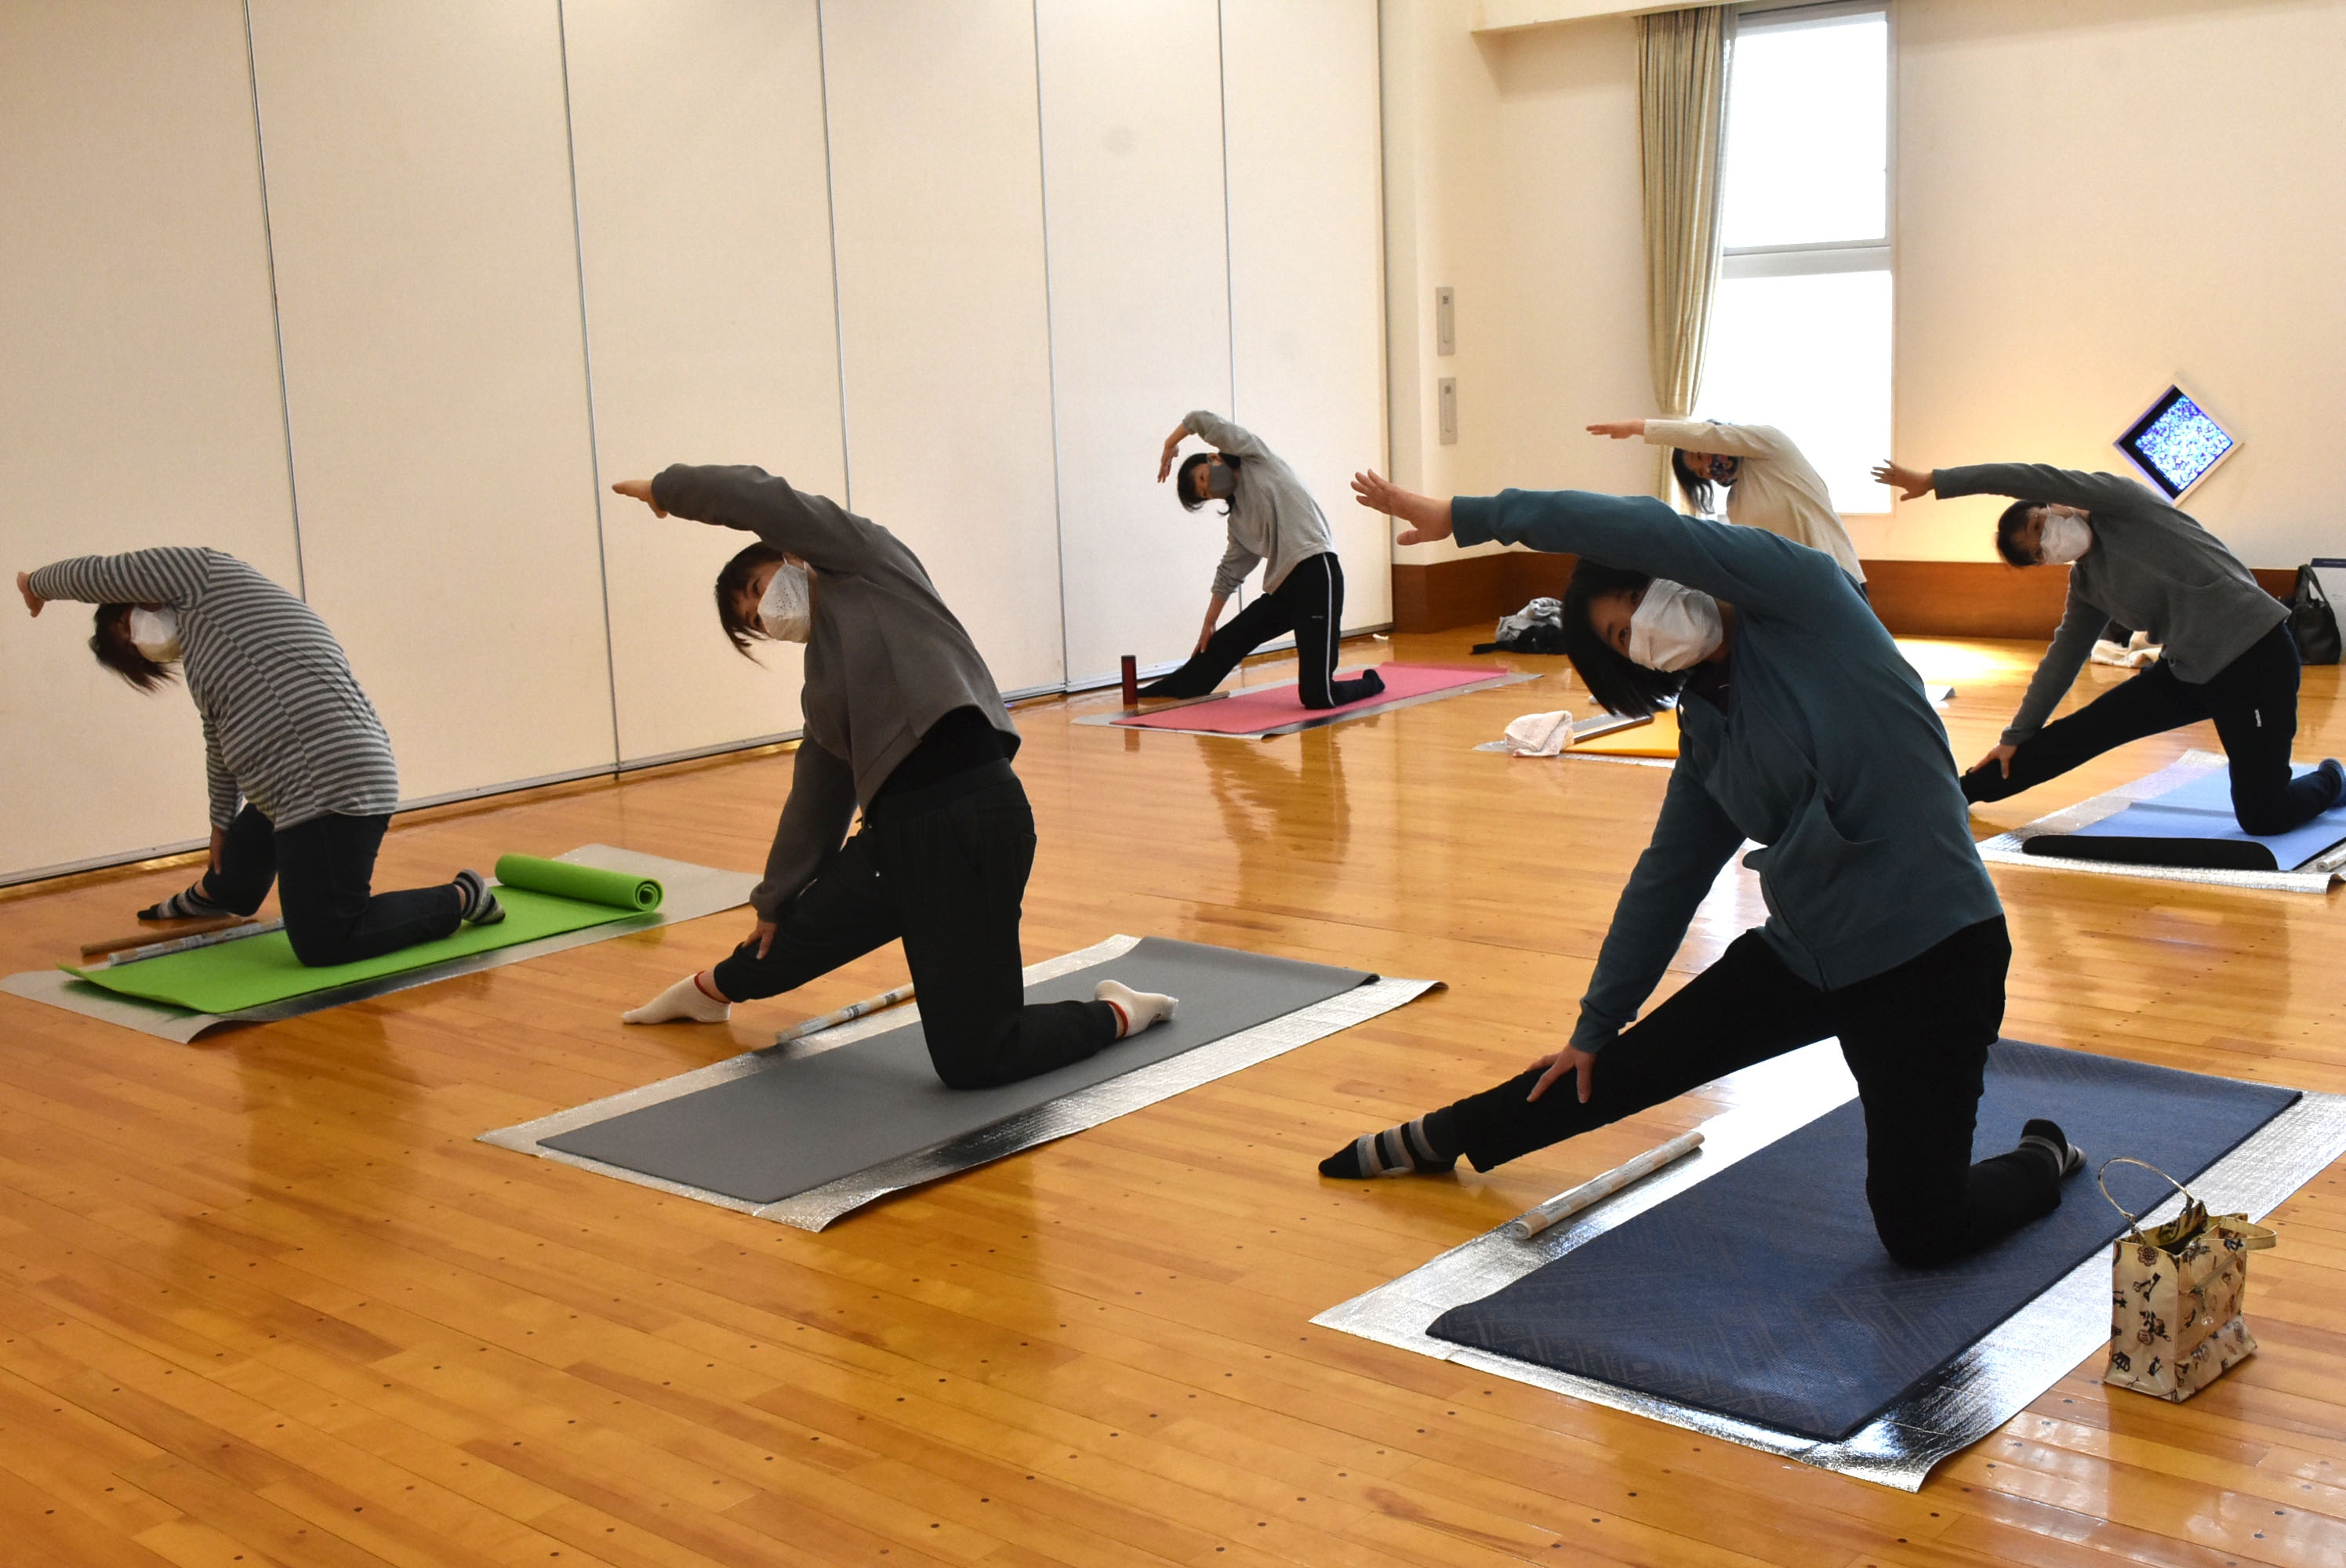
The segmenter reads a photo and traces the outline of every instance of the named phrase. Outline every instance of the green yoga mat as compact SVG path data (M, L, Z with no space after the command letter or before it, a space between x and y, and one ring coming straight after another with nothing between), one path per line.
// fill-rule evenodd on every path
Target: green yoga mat
M226 1014L298 995L419 969L464 956L640 915L657 910L664 895L658 881L535 857L507 854L497 861L498 898L507 918L492 925L462 927L452 936L358 962L312 968L299 962L283 931L117 965L61 966L79 978L114 992L213 1014Z

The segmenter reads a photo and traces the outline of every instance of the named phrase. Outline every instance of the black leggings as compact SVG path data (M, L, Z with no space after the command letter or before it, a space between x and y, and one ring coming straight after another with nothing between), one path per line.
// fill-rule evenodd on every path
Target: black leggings
M460 923L464 897L453 884L373 894L371 875L390 817L329 814L282 830L250 803L240 809L227 831L219 871L208 871L199 885L206 897L240 915L256 911L275 882L288 938L298 960L310 967L354 962L453 934Z
M917 994L927 1047L939 1078L951 1089L977 1089L1012 1083L1090 1057L1117 1037L1116 1011L1103 1001L1025 1004L1019 931L1022 901L1036 844L1033 814L1023 788L1007 761L995 761L922 789L875 798L861 829L780 912L771 946L762 960L749 941L714 968L712 979L726 999L739 1002L787 992L900 937Z
M1965 928L1902 965L1834 992L1821 991L1793 976L1757 932L1747 932L1714 963L1606 1048L1596 1060L1589 1103L1580 1104L1569 1074L1535 1102L1525 1098L1541 1074L1535 1068L1435 1115L1450 1120L1443 1131L1481 1170L1641 1111L1740 1069L1836 1034L1858 1086L1867 1129L1866 1193L1881 1240L1899 1263L1923 1268L1974 1252L2059 1207L2059 1183L2040 1154L2015 1150L1974 1165L1970 1156L1987 1051L2000 1033L2011 945L2003 916Z
M2229 762L2234 811L2241 830L2255 835L2283 834L2332 806L2332 786L2318 774L2292 779L2290 757L2296 730L2300 658L2293 638L2282 622L2203 684L2179 680L2162 659L2019 744L2006 777L1994 763L1963 775L1964 794L1972 802L1998 800L2060 775L2097 755L2134 740L2211 718Z
M1296 565L1275 590L1262 594L1213 635L1204 649L1178 668L1139 690L1143 697L1191 697L1208 695L1254 649L1284 633L1294 633L1299 661L1299 695L1304 708L1324 709L1373 696L1382 686L1363 677L1343 681L1334 680L1345 587L1341 564L1334 553L1324 553Z

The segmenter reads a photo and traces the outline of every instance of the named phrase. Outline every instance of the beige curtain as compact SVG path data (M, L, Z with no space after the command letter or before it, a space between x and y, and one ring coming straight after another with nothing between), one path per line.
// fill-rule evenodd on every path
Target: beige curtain
M1704 349L1719 258L1720 168L1733 13L1731 6L1714 5L1644 15L1638 18L1644 225L1649 282L1649 352L1655 394L1663 417L1680 420L1690 414L1700 386ZM1673 494L1668 448L1657 448L1657 494L1667 499Z

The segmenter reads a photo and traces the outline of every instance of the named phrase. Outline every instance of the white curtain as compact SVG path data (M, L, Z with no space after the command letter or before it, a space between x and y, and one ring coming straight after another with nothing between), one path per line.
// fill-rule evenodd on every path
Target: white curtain
M1649 356L1656 399L1663 417L1681 420L1690 415L1700 388L1704 349L1720 256L1719 231L1726 99L1734 19L1732 7L1716 5L1639 17L1641 148L1644 224L1649 282ZM1657 448L1656 494L1668 500L1672 494L1668 448Z

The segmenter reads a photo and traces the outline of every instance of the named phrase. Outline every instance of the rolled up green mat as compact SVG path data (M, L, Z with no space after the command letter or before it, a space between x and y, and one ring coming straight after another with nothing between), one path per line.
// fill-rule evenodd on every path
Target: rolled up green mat
M504 885L584 901L646 911L658 909L665 893L658 880L527 855L507 854L498 860L494 870L498 881Z

